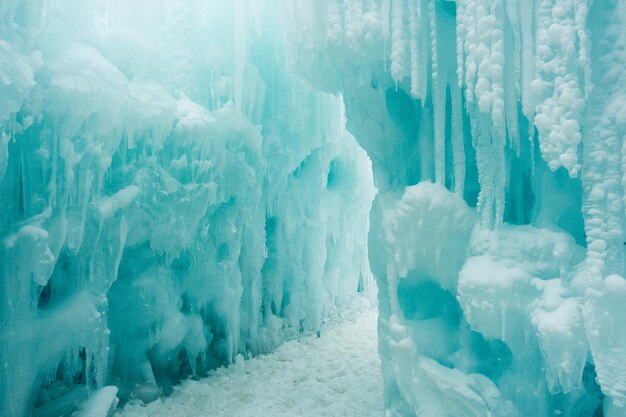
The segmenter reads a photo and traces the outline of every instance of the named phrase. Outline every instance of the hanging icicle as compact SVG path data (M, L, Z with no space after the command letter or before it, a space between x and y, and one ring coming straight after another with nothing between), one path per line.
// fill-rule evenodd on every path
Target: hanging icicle
M392 0L391 8L391 76L397 83L403 80L405 69L405 50L404 27L404 0Z

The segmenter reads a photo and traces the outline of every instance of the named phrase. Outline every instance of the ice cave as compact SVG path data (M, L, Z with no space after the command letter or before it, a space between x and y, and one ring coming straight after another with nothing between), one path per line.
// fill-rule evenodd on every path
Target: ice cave
M626 417L626 0L0 0L0 416L5 417L323 417Z

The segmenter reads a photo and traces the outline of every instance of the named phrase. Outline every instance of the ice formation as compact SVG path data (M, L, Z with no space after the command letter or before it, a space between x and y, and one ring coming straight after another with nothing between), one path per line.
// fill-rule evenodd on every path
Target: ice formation
M316 329L327 312L370 284L370 266L379 288L379 341L387 417L450 416L626 416L626 284L624 266L626 175L626 2L620 0L186 0L6 0L0 3L0 257L0 408L13 415L54 415L94 393L93 402L115 402L107 383L119 387L119 398L154 399L183 377L232 361L237 354L265 352L297 333ZM371 208L370 160L377 193Z
M626 416L626 291L624 264L626 89L626 3L621 0L374 0L308 1L287 3L289 64L322 90L344 94L348 128L371 158L378 193L372 209L369 242L370 263L379 287L379 344L385 384L385 416ZM332 14L311 13L328 2ZM353 15L354 2L362 4L363 14Z
M317 329L332 310L347 304L360 292L376 297L367 257L366 237L374 192L369 159L345 128L342 98L313 90L286 69L282 35L277 14L263 19L248 3L211 1L92 1L2 0L0 8L0 212L0 415L9 417L78 415L104 417L119 398L149 401L171 391L172 384L233 361L237 355L254 355L272 350L283 341Z

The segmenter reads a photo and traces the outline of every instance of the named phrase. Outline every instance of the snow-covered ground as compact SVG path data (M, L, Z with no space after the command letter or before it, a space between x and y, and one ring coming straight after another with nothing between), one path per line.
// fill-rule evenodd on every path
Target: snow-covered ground
M341 319L321 333L285 343L272 354L238 362L229 368L220 368L205 379L197 381L190 380L177 387L171 396L160 399L147 405L130 402L115 417L162 417L196 416L211 417L215 416L242 417L378 417L382 415L382 380L376 342L376 312L370 309L362 312L348 311L341 314Z

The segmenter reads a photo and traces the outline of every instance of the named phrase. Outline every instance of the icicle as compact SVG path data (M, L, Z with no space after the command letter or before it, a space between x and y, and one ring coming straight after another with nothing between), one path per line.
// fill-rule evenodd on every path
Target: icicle
M421 97L425 98L428 93L428 64L430 48L429 42L428 23L428 7L427 0L418 0L419 19L418 30L418 90ZM422 99L422 105L425 105L426 101Z
M494 165L493 170L495 209L495 225L496 229L500 226L503 220L505 205L505 201L506 172L505 145L502 139L498 140L494 140L492 136L492 158ZM495 138L499 136L503 138L503 135L496 130L494 133Z
M603 275L624 273L624 216L626 205L624 199L626 193L624 188L626 167L626 119L624 115L626 72L622 65L617 65L610 71L594 74L595 89L590 92L590 104L584 122L586 129L583 148L584 158L584 168L582 172L583 194L583 211L587 241L587 253L589 258L597 261ZM623 50L626 39L624 35L620 36L618 28L623 29L623 21L611 15L607 22L607 27L596 35L598 40L599 62L621 63L623 59Z
M465 40L467 36L466 9L465 0L457 0L456 5L456 48L457 70L457 79L459 88L462 88L465 77L464 67L465 63Z
M552 171L562 166L567 169L571 177L576 177L580 169L577 152L578 145L582 139L579 121L585 106L585 101L582 96L579 77L578 58L576 51L577 33L576 25L573 23L577 13L574 2L560 0L555 3L548 0L543 0L537 12L536 78L531 85L536 102L535 113L535 125L538 131L541 153ZM582 12L578 15L587 15Z
M520 8L519 0L506 0L506 12L513 34L514 46L513 57L513 65L515 77L514 78L518 91L520 87L518 82L521 78L521 40L520 17L519 7Z
M518 91L516 86L518 77L516 75L515 70L512 66L511 59L506 59L504 65L504 86L506 121L506 125L511 145L519 157L520 153L520 135L518 117Z
M521 63L520 59L521 49L521 38L520 25L519 4L518 0L508 0L506 3L506 13L512 30L514 47L512 51L506 48L507 55L505 60L504 73L506 121L508 136L515 151L518 158L520 154L520 135L518 117L518 98L521 93L521 88L520 84L521 76Z
M521 86L522 112L529 121L531 126L529 134L529 138L532 144L534 133L532 125L533 124L535 103L531 90L531 83L534 78L535 69L534 44L534 36L535 34L533 25L534 17L534 1L529 4L520 5L519 11L520 15L521 51Z
M505 163L504 148L506 144L504 73L505 66L503 20L504 16L502 0L489 1L485 0L471 1L462 0L458 2L457 17L457 53L464 56L464 68L456 72L462 79L457 81L465 85L466 103L469 113L477 160L480 190L478 208L484 226L490 226L494 220L497 228L503 218L505 194ZM457 65L463 66L463 62L457 55ZM517 108L515 100L511 100L511 107Z
M4 132L3 128L0 124L0 182L1 182L6 171L8 164L8 159L9 155L8 150L8 145L10 140L10 136Z
M392 0L391 21L391 77L397 82L401 82L404 75L405 46L404 41L404 0Z
M535 47L535 32L534 28L535 2L531 2L522 4L518 3L518 9L520 21L521 51L521 79L520 92L522 108L522 112L528 121L528 130L527 134L529 141L531 165L531 173L534 174L535 170L535 148L534 139L535 133L534 120L535 100L532 93L531 84L534 79L535 69L535 59L534 55Z
M509 71L505 71L505 97L506 103L505 107L506 111L506 123L509 140L511 141L510 145L515 151L518 157L520 154L520 133L517 109L518 97L515 89L510 90L514 85L515 82L513 76L510 72L510 68L505 68Z
M586 137L584 150L585 158L585 169L582 176L584 193L583 212L585 216L585 228L588 245L588 254L590 258L601 260L606 269L604 273L623 273L622 257L623 253L623 224L624 204L622 198L623 192L621 184L623 178L622 171L623 162L620 156L623 146L615 135L616 133L612 118L605 109L604 114L599 114L594 126ZM605 106L610 109L611 105Z
M494 188L494 178L491 139L488 125L489 123L488 118L484 115L480 115L476 109L470 113L470 122L472 127L477 166L480 189L477 205L477 209L480 215L482 227L491 227L493 220Z
M491 93L493 102L491 110L492 132L492 148L494 167L495 211L495 225L497 229L503 220L505 199L505 181L506 177L505 156L506 137L505 120L505 95L503 82L504 78L503 72L505 63L504 54L504 44L502 0L496 0L492 2L490 13L495 19L490 35L490 44L491 48L490 59L491 69L490 73Z
M463 120L462 93L460 88L451 82L450 87L451 101L452 143L454 170L454 191L462 196L464 192L465 174L465 163L464 140Z
M409 8L409 25L410 47L411 69L411 94L413 98L422 98L419 89L419 78L418 45L418 39L419 19L420 17L417 0L408 0Z
M578 65L582 68L584 76L584 97L586 101L592 89L591 77L590 46L589 38L586 27L586 22L589 9L589 0L577 0L575 14L575 23L578 40Z
M437 83L440 77L439 71L439 67L437 45L437 23L434 0L429 0L428 8L430 29L431 50L432 64L432 73L433 83Z
M429 11L432 69L433 98L434 116L434 142L435 181L440 184L445 184L445 112L446 100L445 91L446 85L445 74L439 70L439 61L437 41L437 21L434 0L429 0Z
M464 80L465 84L465 93L467 106L472 106L475 100L474 92L475 92L476 77L478 68L477 57L475 53L476 47L476 20L475 15L477 6L476 2L466 2L462 0L461 4L466 4L459 11L465 14L457 17L463 20L465 26L463 32L465 36L464 41L462 41L463 45L465 60Z

